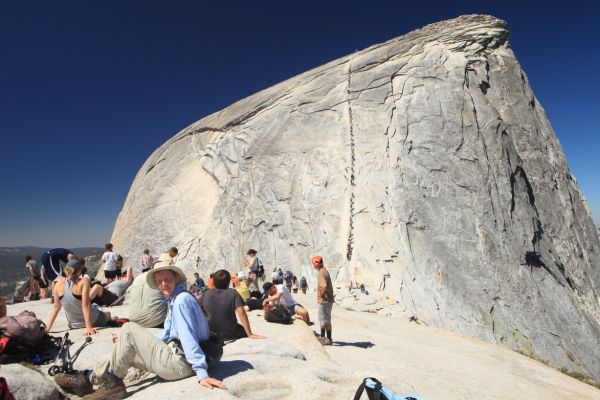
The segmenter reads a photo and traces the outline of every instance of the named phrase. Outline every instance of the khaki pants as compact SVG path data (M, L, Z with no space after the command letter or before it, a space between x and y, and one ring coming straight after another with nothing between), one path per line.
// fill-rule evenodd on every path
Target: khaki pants
M122 379L127 375L128 369L132 367L153 373L166 380L178 380L194 375L194 371L186 361L184 353L173 343L167 344L161 341L148 331L136 323L130 322L123 326L114 346L111 355L108 359L98 361L94 369L94 374L98 377L102 377L106 372L110 372Z

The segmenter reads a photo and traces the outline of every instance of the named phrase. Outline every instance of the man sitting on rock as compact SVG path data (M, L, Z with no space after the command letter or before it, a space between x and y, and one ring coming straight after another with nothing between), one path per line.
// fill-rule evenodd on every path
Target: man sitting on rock
M213 281L216 288L206 291L200 300L200 304L208 314L209 318L209 326L211 331L222 336L224 340L233 340L246 337L253 339L264 339L264 336L253 334L244 306L244 302L237 290L229 287L231 279L230 273L225 270L219 270L213 274ZM240 319L241 325L237 322L236 315Z
M157 262L162 262L167 264L165 265L174 265L178 254L178 250L176 247L172 247L166 252L159 256ZM161 264L164 265L166 264Z
M124 325L119 336L112 340L115 344L110 357L99 361L93 371L88 370L69 374L60 373L55 376L55 382L65 390L83 396L85 400L116 399L124 398L127 394L123 380L130 367L153 373L166 380L179 380L195 374L200 384L205 387L226 389L222 382L208 376L206 359L199 342L209 339L209 329L207 320L195 299L185 290L186 276L178 267L170 265L155 268L147 273L147 280L150 287L160 290L168 301L169 310L162 335L158 338L139 325L131 322ZM99 387L94 392L92 383L98 383Z
M103 287L104 286L98 284L93 286L90 291L90 300L94 303L103 306L111 306L120 300L128 287L133 283L133 272L131 267L128 267L125 276L121 273L117 276L115 280Z
M150 286L147 280L148 271L141 274L135 278L131 286L129 297L129 320L147 328L162 327L166 317L167 311L167 305L164 301L164 298L160 291ZM165 264L161 262L156 262L153 266L158 267Z
M267 296L262 302L277 302L286 307L294 319L302 319L306 324L310 325L310 320L308 311L301 305L294 300L291 294L283 284L274 285L272 282L266 282L263 286L263 290Z

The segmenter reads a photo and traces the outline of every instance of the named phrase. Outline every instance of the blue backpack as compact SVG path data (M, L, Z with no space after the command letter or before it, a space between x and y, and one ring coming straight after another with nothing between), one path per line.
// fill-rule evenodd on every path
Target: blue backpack
M369 400L425 400L415 395L406 395L394 394L388 389L382 386L381 382L374 378L365 378L361 384L358 388L355 395L354 400L359 400L362 394L366 389L367 396Z

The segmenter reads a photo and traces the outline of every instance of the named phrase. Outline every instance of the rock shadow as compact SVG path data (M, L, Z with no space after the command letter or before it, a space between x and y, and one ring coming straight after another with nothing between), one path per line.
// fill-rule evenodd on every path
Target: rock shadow
M166 382L166 381L157 376L151 376L136 382L132 384L127 387L128 391L128 397L138 392L156 384L162 382Z
M210 376L220 380L230 377L242 372L252 369L254 369L253 365L246 361L240 360L232 360L230 361L222 361L213 369L209 371Z
M334 341L331 346L339 346L341 347L346 346L350 346L362 348L367 349L375 346L376 345L372 342L368 341L358 342L352 342Z

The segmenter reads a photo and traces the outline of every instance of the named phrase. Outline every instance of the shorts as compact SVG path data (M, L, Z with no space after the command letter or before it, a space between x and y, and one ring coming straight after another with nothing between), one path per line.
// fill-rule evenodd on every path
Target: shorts
M117 277L118 271L118 270L109 271L105 270L104 273L105 278L108 279L113 279Z
M93 327L105 327L107 324L107 317L105 313L100 309L100 312L97 318L92 324Z
M94 303L105 306L110 306L120 297L105 288L103 288L102 294L97 298L94 301Z
M35 278L38 282L38 284L39 288L44 289L48 287L48 284L45 284L43 280L40 278Z
M328 303L318 304L318 320L321 326L328 325L332 324L331 323L331 314L333 303L331 302L332 303Z
M235 340L247 337L247 334L243 326L238 323L237 323L235 327L232 331L228 332L223 332L222 335L223 340Z
M291 306L285 306L285 307L291 314L292 315L296 314L299 310L300 309L304 308L303 307L302 305L295 303L297 304L295 304Z

